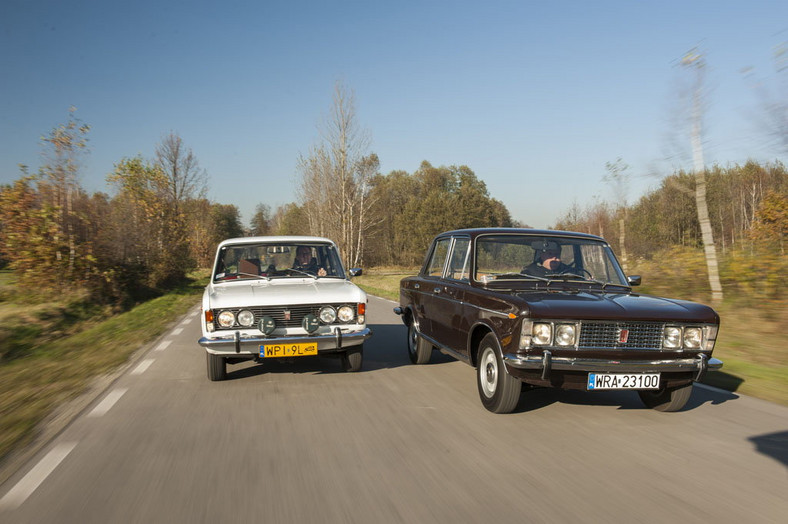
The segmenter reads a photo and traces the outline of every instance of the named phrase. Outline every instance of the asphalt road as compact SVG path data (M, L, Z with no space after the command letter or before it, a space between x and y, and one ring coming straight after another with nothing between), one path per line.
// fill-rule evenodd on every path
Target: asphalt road
M11 523L386 522L685 522L788 522L788 407L697 386L686 410L676 413L661 413L643 408L634 392L565 392L543 389L523 393L518 411L508 415L489 414L479 403L473 368L436 353L428 366L411 366L406 356L404 327L391 310L393 303L371 297L367 316L376 334L366 343L364 371L356 374L343 373L338 360L308 357L286 364L230 366L228 381L213 383L207 380L196 309L145 352L48 445L0 487L0 523Z

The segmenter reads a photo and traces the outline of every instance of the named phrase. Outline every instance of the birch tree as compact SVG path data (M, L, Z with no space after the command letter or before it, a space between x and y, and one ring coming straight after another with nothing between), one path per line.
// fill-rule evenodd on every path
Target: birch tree
M713 303L720 303L723 298L723 293L719 273L716 251L706 198L705 166L702 147L703 85L705 66L705 60L697 49L693 49L682 58L681 65L691 70L694 75L694 79L691 98L691 141L693 156L693 167L695 182L695 199L699 224L701 231Z
M348 264L352 266L361 265L364 249L364 235L375 223L368 214L373 203L370 197L370 180L379 170L379 161L376 155L368 152L370 144L369 134L359 126L356 114L354 95L339 83L335 87L332 106L328 116L318 128L321 140L306 157L300 157L298 164L298 182L301 206L307 218L310 232L316 235L329 237L336 241Z

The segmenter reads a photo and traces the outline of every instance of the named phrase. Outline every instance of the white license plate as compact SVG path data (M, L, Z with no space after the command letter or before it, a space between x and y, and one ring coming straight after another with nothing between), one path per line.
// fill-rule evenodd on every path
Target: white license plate
M634 373L628 374L606 373L589 373L587 385L587 390L633 389L635 390L652 389L659 389L660 373Z

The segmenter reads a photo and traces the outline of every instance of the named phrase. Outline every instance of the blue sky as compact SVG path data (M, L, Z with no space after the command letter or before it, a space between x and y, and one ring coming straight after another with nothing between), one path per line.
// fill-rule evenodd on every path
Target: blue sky
M385 175L394 170L415 171L424 159L435 165L467 165L486 183L491 196L504 202L515 218L535 227L549 227L575 203L581 206L613 198L610 186L602 182L606 163L622 157L632 175L628 200L634 201L676 167L691 167L688 141L674 123L687 73L675 64L690 48L702 46L708 64L705 163L787 160L769 141L758 124L758 83L776 93L778 82L773 56L776 46L788 42L788 1L455 1L351 1L228 2L1 0L0 11L0 184L18 179L20 162L35 171L41 163L41 136L67 120L69 106L93 129L79 182L86 190L113 193L104 178L123 157L152 157L157 143L170 131L178 133L208 173L211 200L238 206L246 223L259 202L275 207L297 200L295 181L297 159L319 141L317 126L331 108L333 89L338 80L355 93L358 123L368 131Z

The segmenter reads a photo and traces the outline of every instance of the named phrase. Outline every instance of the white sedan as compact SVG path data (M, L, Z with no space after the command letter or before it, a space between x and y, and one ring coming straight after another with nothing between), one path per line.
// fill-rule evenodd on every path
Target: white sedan
M336 245L327 238L297 236L249 237L225 240L219 244L210 282L204 292L202 302L202 336L198 343L206 349L208 378L213 381L226 379L226 365L251 360L261 363L273 359L286 359L310 355L339 356L346 371L360 371L363 360L363 344L373 333L366 325L366 293L350 281L351 277L361 275L361 269L344 270Z

